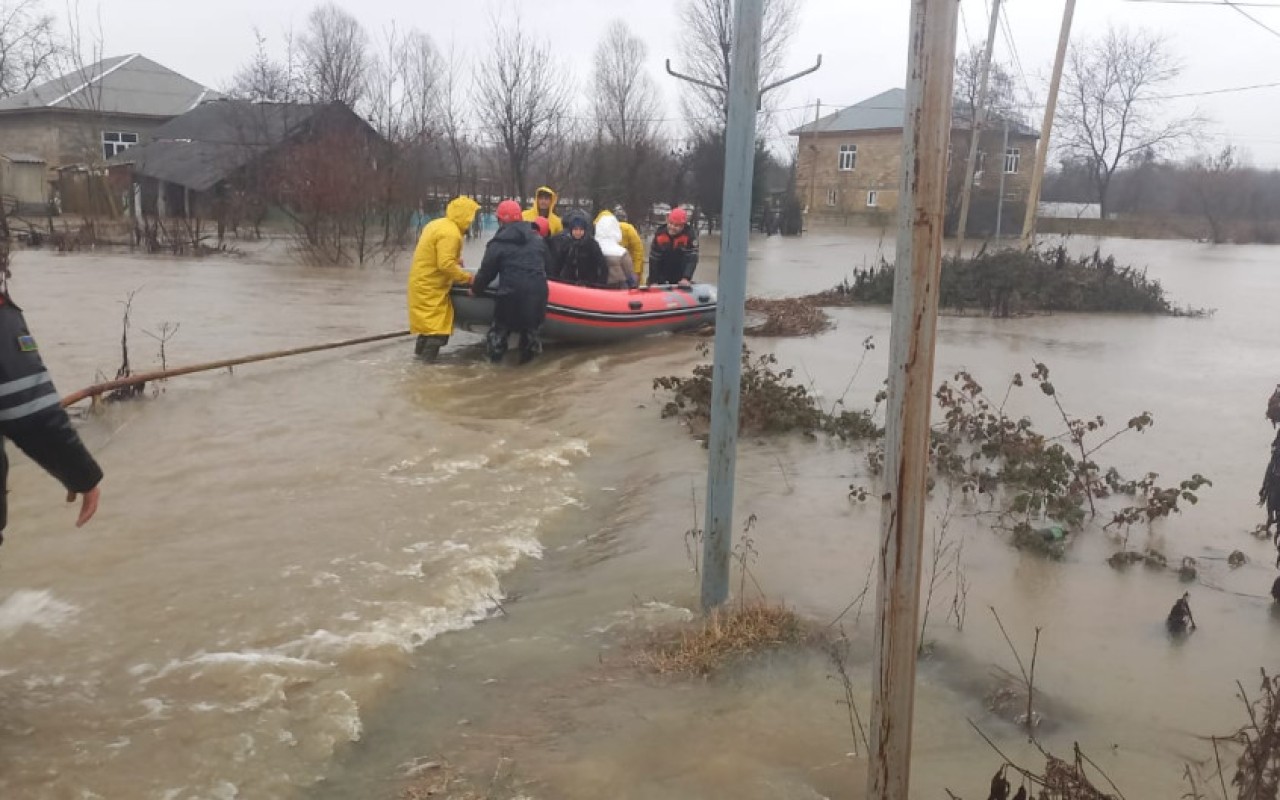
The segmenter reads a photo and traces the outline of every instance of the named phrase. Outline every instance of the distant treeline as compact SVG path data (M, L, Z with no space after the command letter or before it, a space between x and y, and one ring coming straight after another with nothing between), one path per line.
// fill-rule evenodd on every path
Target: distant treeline
M1238 242L1280 243L1280 170L1262 169L1240 164L1235 148L1228 146L1217 154L1179 163L1164 162L1151 157L1144 158L1116 172L1108 197L1108 215L1153 218L1179 218L1198 223L1204 237L1219 243ZM1086 163L1066 161L1057 170L1046 174L1043 198L1047 201L1088 203L1097 201L1089 167Z

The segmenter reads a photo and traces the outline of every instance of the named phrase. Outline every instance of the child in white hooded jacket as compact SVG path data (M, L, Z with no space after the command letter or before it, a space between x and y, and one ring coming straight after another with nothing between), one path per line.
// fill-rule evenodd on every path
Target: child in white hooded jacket
M595 236L608 266L608 288L616 289L627 288L635 288L638 284L631 255L622 245L622 231L617 219L611 215L603 215L596 223Z

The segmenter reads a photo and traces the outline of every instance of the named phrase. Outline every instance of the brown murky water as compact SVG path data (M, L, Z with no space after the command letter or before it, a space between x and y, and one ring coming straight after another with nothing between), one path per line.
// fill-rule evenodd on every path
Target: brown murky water
M19 456L11 480L11 522L0 560L0 796L27 798L334 798L395 796L400 766L416 757L447 758L487 776L504 756L531 798L860 797L862 780L839 689L821 656L794 655L707 684L664 686L622 668L621 631L680 616L696 597L682 538L702 491L705 453L674 422L659 420L652 377L686 372L698 359L692 338L659 338L612 349L558 349L526 370L482 365L474 336L460 334L451 356L433 369L413 364L402 341L173 381L162 397L84 421L82 432L109 472L100 519L77 532L54 484ZM1107 241L1120 261L1148 265L1180 301L1219 309L1211 320L1060 316L1020 320L944 319L937 374L965 368L992 387L1043 359L1070 410L1118 421L1146 409L1158 419L1150 432L1117 440L1109 459L1129 472L1150 468L1172 479L1201 471L1216 482L1193 511L1158 525L1152 539L1172 558L1199 558L1202 580L1190 588L1199 632L1171 643L1161 622L1183 587L1172 574L1137 568L1118 575L1103 562L1115 544L1097 530L1080 537L1063 564L1020 553L974 519L957 518L971 588L963 633L945 622L951 590L940 589L927 635L936 650L920 671L915 785L918 796L978 796L998 761L965 722L973 719L1014 757L1030 757L1017 730L984 708L993 669L1017 670L987 609L995 605L1014 639L1028 649L1034 626L1044 626L1036 683L1044 698L1046 745L1066 753L1077 740L1132 797L1177 797L1182 762L1213 757L1197 736L1227 732L1242 719L1233 690L1280 656L1280 626L1268 610L1274 553L1247 533L1261 519L1254 498L1271 434L1261 409L1279 374L1276 249ZM150 363L156 344L139 331L181 322L167 353L174 364L401 328L403 270L306 271L271 252L243 259L176 262L121 256L20 254L13 284L64 392L118 363L119 302L133 288L134 361ZM756 573L765 591L818 619L833 619L862 588L877 534L877 507L847 502L847 485L866 482L860 452L778 439L743 443L738 511L758 515ZM813 340L760 341L832 401L848 384L867 335L879 342L849 396L866 404L885 373L888 312L836 310L837 329ZM892 243L816 235L803 241L761 240L752 249L753 293L785 295L827 287ZM866 619L847 628L855 641L853 677L866 713ZM1029 391L1019 403L1048 425L1051 409ZM1240 548L1251 564L1229 571L1224 557Z

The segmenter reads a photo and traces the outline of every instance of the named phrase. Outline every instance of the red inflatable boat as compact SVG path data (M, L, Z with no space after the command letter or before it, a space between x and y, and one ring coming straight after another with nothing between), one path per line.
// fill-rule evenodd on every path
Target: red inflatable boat
M708 284L694 284L688 287L656 286L633 289L605 289L548 281L549 295L546 319L542 329L543 339L579 343L608 343L656 333L681 331L714 324L716 305L716 288ZM492 323L493 310L492 289L480 297L471 297L466 287L455 286L451 293L457 326L481 333Z

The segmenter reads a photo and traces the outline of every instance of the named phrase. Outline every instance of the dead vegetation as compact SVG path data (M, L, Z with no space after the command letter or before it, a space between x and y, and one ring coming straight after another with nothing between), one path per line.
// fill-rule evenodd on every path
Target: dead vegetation
M744 332L749 335L765 337L790 337L813 336L832 328L832 321L828 313L809 298L791 298L779 299L749 298L746 302L746 312L765 316L763 321L747 327Z
M736 603L720 608L696 622L658 632L642 644L635 657L635 664L646 671L667 676L709 677L727 668L764 653L791 647L802 647L819 643L821 637L813 627L792 610L780 604L760 602Z
M514 800L525 796L515 789L514 764L511 759L503 757L499 760L494 772L484 788L478 787L475 780L447 761L441 760L419 759L403 767L404 776L411 781L399 794L398 800Z

